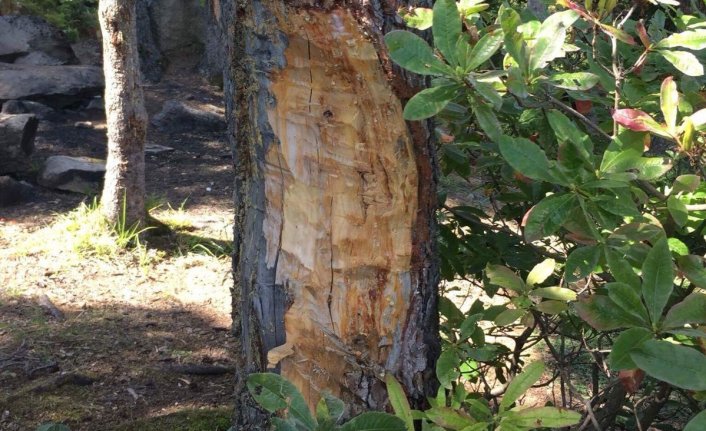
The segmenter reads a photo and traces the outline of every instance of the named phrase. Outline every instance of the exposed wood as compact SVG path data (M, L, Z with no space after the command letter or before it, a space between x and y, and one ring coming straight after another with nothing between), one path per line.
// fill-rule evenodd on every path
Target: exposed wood
M147 116L144 106L143 90L139 83L139 67L135 12L135 0L99 0L99 18L103 35L103 51L105 82L105 108L107 120L108 150L105 181L101 201L101 207L104 214L109 220L116 222L124 215L126 226L143 221L146 215L145 204L145 167L144 152L147 124Z
M438 351L437 276L432 250L435 177L428 133L423 124L406 124L402 117L402 101L414 93L412 86L424 84L391 68L381 38L395 20L395 10L374 1L364 7L360 3L315 4L256 0L238 4L234 14L223 1L222 17L237 16L237 23L225 23L230 56L225 85L230 130L236 164L236 195L234 329L241 343L235 429L260 429L264 417L252 406L243 384L248 373L264 370L274 348L281 373L296 384L313 407L324 389L345 400L353 415L365 409L384 409L388 402L382 377L392 372L402 383L415 405L420 405L433 389L432 372Z
M10 115L0 114L0 174L19 172L27 168L28 162L28 158L32 153L34 149L34 142L38 125L38 121L34 114L26 114Z

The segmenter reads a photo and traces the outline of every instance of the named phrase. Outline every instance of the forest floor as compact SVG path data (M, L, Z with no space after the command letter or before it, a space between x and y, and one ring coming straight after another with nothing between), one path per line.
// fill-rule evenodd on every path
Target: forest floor
M230 256L232 236L232 181L230 152L223 133L171 133L150 129L147 143L171 146L175 151L147 156L147 189L152 215L171 229L155 233L147 232L139 249L125 252L90 238L92 197L38 188L33 202L0 210L0 431L31 431L44 422L62 422L77 430L191 430L225 431L229 427L232 393L232 341L230 337ZM37 169L49 155L106 157L105 119L102 111L65 111L39 125L34 158ZM217 90L194 76L183 75L144 88L149 115L157 114L166 100L174 99L221 108L222 101ZM76 122L90 122L90 127L76 127ZM193 375L205 371L223 374Z

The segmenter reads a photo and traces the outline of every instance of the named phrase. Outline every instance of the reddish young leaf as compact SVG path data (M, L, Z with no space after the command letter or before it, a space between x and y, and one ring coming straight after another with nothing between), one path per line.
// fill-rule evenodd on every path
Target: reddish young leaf
M633 369L631 370L623 370L619 372L619 379L621 384L628 394L632 394L636 393L639 388L642 381L645 375L644 371L640 369Z

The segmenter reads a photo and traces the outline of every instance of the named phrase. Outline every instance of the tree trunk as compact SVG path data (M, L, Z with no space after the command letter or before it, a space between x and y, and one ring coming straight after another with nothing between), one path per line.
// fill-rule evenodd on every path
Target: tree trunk
M105 101L108 132L108 153L105 182L101 202L102 211L109 220L116 222L124 216L126 225L131 225L142 222L146 215L145 206L144 151L147 123L143 92L139 82L139 66L136 31L135 10L135 0L101 0L99 4L99 16L103 37L103 52L105 79Z
M424 84L420 79L404 75L389 62L382 37L398 21L393 7L375 0L369 2L307 3L302 1L258 0L239 2L220 0L228 53L224 89L235 162L235 237L233 309L234 331L240 343L235 430L260 430L266 417L254 407L244 385L248 374L270 368L282 357L276 369L293 382L313 407L323 390L344 399L352 416L366 409L385 409L388 402L382 375L390 372L400 380L415 406L434 390L433 369L439 350L437 304L437 271L434 253L435 166L427 128L420 123L404 123L401 104Z
M5 115L0 113L0 174L14 173L26 170L29 166L29 157L34 149L34 141L38 125L38 121L34 114Z

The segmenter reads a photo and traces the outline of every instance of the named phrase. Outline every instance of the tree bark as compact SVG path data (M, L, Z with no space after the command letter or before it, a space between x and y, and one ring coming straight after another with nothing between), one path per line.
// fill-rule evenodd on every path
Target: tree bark
M29 157L34 149L34 141L38 125L38 121L34 114L5 115L0 113L0 174L14 173L26 170L29 164Z
M221 13L228 52L224 88L235 163L235 236L233 309L234 331L240 344L234 424L237 430L260 430L267 417L256 408L244 385L248 374L274 367L300 389L312 408L324 390L345 400L351 416L364 410L388 407L383 375L390 372L400 380L414 405L420 405L434 391L433 370L439 351L437 303L438 274L434 254L435 165L426 125L403 121L401 104L424 84L419 78L403 75L388 59L382 36L400 22L393 7L376 0L363 3L350 1L309 3L305 1L259 0L240 2L221 0Z
M108 149L105 183L100 204L104 214L112 223L124 219L127 226L143 222L146 215L144 203L145 195L145 168L144 151L147 123L143 92L139 82L139 66L136 31L135 8L135 0L101 0L99 4L99 18L103 36L103 52L105 79L105 100L107 121Z

